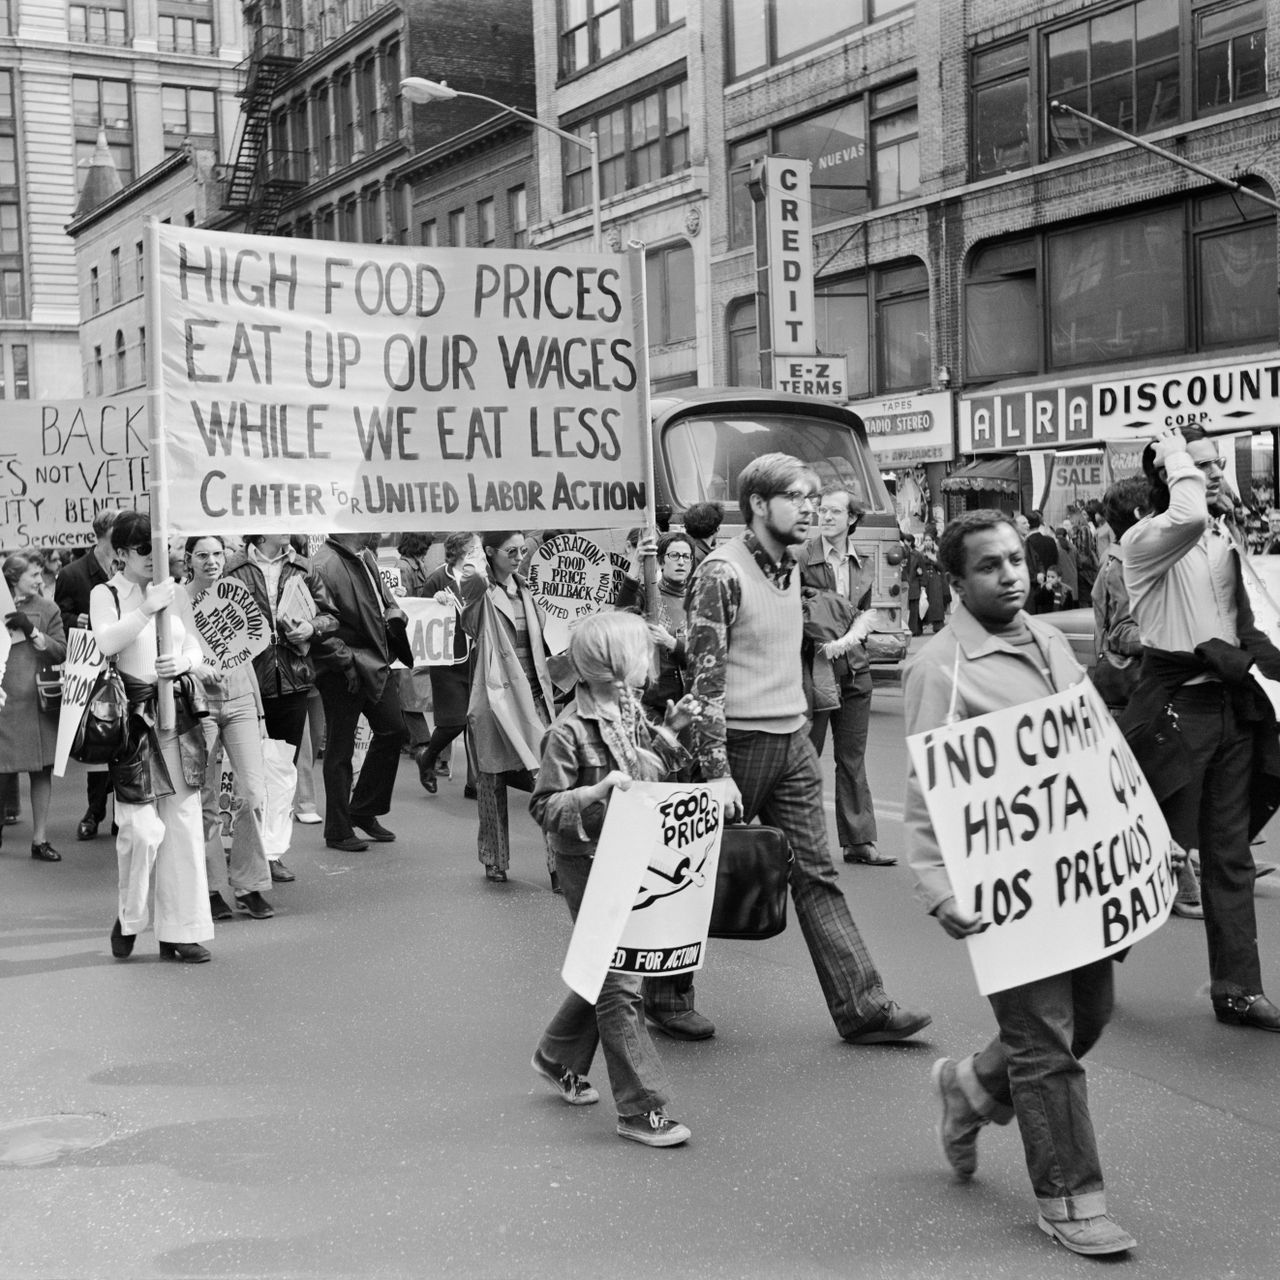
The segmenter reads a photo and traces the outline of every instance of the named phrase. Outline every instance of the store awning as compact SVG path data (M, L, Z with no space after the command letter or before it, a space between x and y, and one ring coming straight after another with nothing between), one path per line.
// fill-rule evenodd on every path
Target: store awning
M1017 455L993 455L976 459L940 481L943 491L987 491L1017 495L1020 490L1020 464Z

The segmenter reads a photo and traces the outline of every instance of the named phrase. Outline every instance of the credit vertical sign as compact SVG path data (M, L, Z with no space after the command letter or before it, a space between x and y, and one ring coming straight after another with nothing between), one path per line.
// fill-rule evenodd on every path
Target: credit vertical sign
M754 162L750 185L751 196L756 202L755 237L757 272L757 301L762 385L773 386L774 355L813 355L817 350L813 267L809 161L770 156Z

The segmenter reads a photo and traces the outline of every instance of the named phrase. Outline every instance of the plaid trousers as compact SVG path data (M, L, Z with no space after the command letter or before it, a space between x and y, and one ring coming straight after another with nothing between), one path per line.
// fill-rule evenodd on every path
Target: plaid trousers
M793 854L790 883L795 910L837 1031L843 1036L856 1034L877 1020L889 1002L879 974L849 910L829 851L822 800L822 784L818 758L805 728L790 734L775 734L728 730L726 745L731 774L742 795L745 822L759 817L765 825L777 827L786 834ZM671 978L644 979L645 1011L661 1016L694 1008L693 975L681 975Z

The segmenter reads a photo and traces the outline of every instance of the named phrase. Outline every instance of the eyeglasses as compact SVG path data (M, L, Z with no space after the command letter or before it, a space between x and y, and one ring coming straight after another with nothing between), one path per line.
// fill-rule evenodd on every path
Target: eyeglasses
M691 561L693 557L691 553L672 552L668 552L663 560L677 561L675 562Z
M149 556L152 552L152 543L147 541L124 548L125 552L132 551L142 557Z
M799 489L776 492L773 496L783 498L796 507L816 507L820 501L820 495Z

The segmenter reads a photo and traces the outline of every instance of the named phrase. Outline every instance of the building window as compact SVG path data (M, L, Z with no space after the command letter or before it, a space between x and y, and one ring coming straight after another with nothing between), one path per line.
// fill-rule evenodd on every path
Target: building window
M82 187L95 151L99 130L105 131L111 156L122 184L131 182L134 175L133 142L129 84L125 81L75 76L72 81L73 97L73 119L76 138L77 190Z
M1134 0L1061 25L1043 28L1029 37L973 52L971 59L972 173L979 177L1025 167L1037 159L1052 159L1116 141L1114 134L1049 107L1056 100L1122 130L1139 135L1266 97L1266 6L1263 0L1190 0Z
M101 298L99 274L98 266L92 266L89 272L89 292L90 314L95 316L101 312Z
M974 176L978 178L1027 166L1031 160L1030 105L1031 100L1029 44L1026 38L975 54L972 63L972 148Z
M465 209L458 209L448 213L449 247L465 247L467 242L466 235L466 216Z
M101 345L95 345L94 352L93 370L94 374L93 387L93 394L101 396L104 392L104 372L103 349Z
M1265 92L1266 14L1264 0L1244 0L1240 3L1217 4L1194 13L1196 54L1195 71L1197 113L1205 114L1260 96Z
M147 379L147 357L146 330L145 326L140 326L138 332L139 363L140 375L139 381L144 383Z
M145 291L145 242L140 240L135 242L135 270L136 292L140 297Z
M965 282L965 364L967 380L1023 375L1200 351L1231 350L1274 341L1277 326L1275 216L1213 190L1192 199L1123 216L978 248L970 259Z
M873 156L875 202L877 206L889 205L919 195L919 160L918 111L916 103L916 82L914 78L875 92L870 95L871 141Z
M748 187L752 161L770 154L811 161L811 212L814 227L846 219L868 208L867 103L858 98L812 116L778 126L767 133L729 144L730 193L729 204L731 246L740 247L753 242L754 206ZM918 189L918 139L916 135L915 80L873 94L884 113L875 122L882 128L876 136L882 145L887 182L892 178L891 195L877 201L884 204L906 196L897 194L908 180Z
M559 0L560 75L568 76L616 53L625 48L685 19L688 0Z
M477 217L479 241L481 247L492 247L496 241L496 226L494 202L493 198L486 198L477 202Z
M684 242L648 253L645 257L647 310L650 345L665 345L693 339L696 333L695 272L692 247Z
M315 238L321 240L332 241L334 237L334 211L331 205L317 211L315 215Z
M11 319L25 318L26 312L25 289L25 259L23 248L21 205L12 83L12 72L0 70L0 318Z
M801 52L865 24L913 7L913 0L842 0L818 5L809 0L725 0L729 32L729 79L734 79L787 60Z
M8 348L13 371L13 399L29 399L31 394L29 368L29 347L25 344L18 344ZM6 362L6 348L0 345L0 400L5 399L7 394L5 370Z
M851 397L915 390L931 384L931 351L927 271L922 263L914 263L878 268L867 274L819 281L815 290L818 349L823 353L847 357Z
M339 167L349 164L354 156L354 138L355 128L354 105L352 94L352 72L346 68L335 77L333 88L334 114L334 127L336 143L336 162Z
M380 122L383 131L379 137L379 145L394 141L401 129L401 96L399 84L402 77L399 40L388 41L383 48L380 59L383 107Z
M362 194L361 203L361 242L368 244L379 244L385 241L385 227L382 204L382 190L380 186L375 185L366 188Z
M127 350L124 336L122 330L117 330L115 337L115 387L117 391L122 390L128 385L127 376Z
M158 46L161 51L211 55L214 51L212 4L207 0L203 2L175 0L158 0Z
M101 45L122 46L127 45L127 12L124 0L116 0L112 3L85 4L73 4L68 6L68 36L71 41Z
M213 90L166 85L162 89L162 118L165 152L170 154L181 149L187 138L208 142L217 152L217 111L216 94Z
M110 252L109 262L110 270L110 289L111 303L114 307L120 303L122 295L121 252L119 247L115 247Z
M354 243L359 242L359 233L357 207L358 203L356 196L347 196L338 203L336 233L339 242Z
M315 151L313 178L323 178L328 174L332 166L333 156L333 126L330 108L330 91L328 85L322 85L317 88L311 101L312 111L312 135Z
M730 385L760 387L759 348L755 297L733 301L726 310L726 323L728 343L728 380Z
M565 130L586 141L593 130L599 135L601 199L669 175L689 166L689 121L684 79L586 120L579 120ZM586 148L564 141L562 145L565 211L581 208L591 203L590 153Z
M521 249L528 247L528 216L526 188L522 185L508 190L508 219L510 226L513 247Z
M420 243L426 247L438 247L440 243L437 219L428 219L421 224Z
M355 78L356 108L359 130L358 146L360 151L366 155L377 149L380 144L379 121L382 114L379 107L379 79L376 55L371 53L357 64Z

